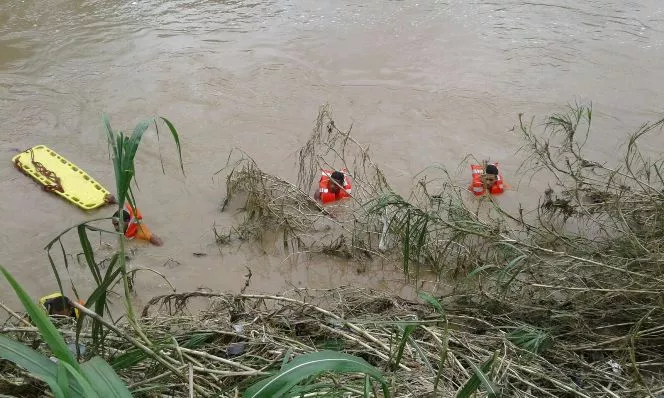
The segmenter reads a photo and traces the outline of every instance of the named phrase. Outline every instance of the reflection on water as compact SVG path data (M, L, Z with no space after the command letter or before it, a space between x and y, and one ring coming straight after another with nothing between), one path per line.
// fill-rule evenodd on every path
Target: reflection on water
M620 1L407 1L207 1L25 0L0 3L0 153L6 160L0 168L0 259L35 293L55 288L41 247L61 230L85 219L110 215L106 209L88 215L39 190L31 181L17 174L9 162L13 150L43 143L56 149L112 188L107 149L99 123L101 111L109 112L115 126L130 128L139 118L161 113L175 121L183 136L186 179L179 175L172 148L149 135L138 159L138 199L152 229L165 239L165 248L138 247L136 263L164 271L178 288L235 289L242 283L246 265L253 269L255 289L274 291L292 284L322 287L346 282L385 288L384 279L398 279L398 273L384 274L381 266L361 278L347 265L321 258L303 259L288 267L282 254L268 255L243 248L218 252L211 227L231 225L234 215L218 213L222 184L211 178L233 146L248 150L264 169L292 178L294 151L306 138L319 104L330 102L344 125L353 122L358 139L370 147L396 188L406 190L413 175L429 164L443 163L465 181L467 164L459 165L466 153L500 161L507 179L519 188L500 199L508 206L534 202L547 181L518 182L518 137L510 130L519 112L542 115L570 101L593 100L597 117L591 155L609 161L625 134L662 111L664 67L664 3L658 0ZM162 291L158 281L145 276L142 291L153 293ZM167 175L160 174L159 153L163 153ZM172 268L162 266L172 259L182 265ZM85 272L71 272L85 282ZM195 257L192 252L206 252L207 256Z

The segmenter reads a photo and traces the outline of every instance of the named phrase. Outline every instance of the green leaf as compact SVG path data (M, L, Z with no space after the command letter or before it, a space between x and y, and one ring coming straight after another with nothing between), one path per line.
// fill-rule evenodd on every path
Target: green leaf
M423 216L424 220L421 227L420 227L417 241L416 246L416 258L420 258L422 249L423 248L428 234L427 226L429 222L428 215L424 214ZM419 275L420 267L418 263L416 266L416 271L415 282L418 283L419 279Z
M95 391L88 381L83 375L74 369L68 364L59 360L58 365L58 372L60 372L60 369L64 369L70 374L74 377L75 381L80 387L83 391L83 397L88 398L99 398L99 391ZM68 389L64 391L70 391Z
M286 352L282 361L281 368L279 369L283 370L287 364L290 359L293 352L293 348L291 346Z
M243 398L274 398L281 397L302 381L323 372L346 373L363 373L375 379L381 383L384 396L390 398L389 388L380 371L375 368L362 359L348 354L331 351L322 351L299 356L290 362L276 374L249 387L244 393Z
M322 395L328 395L325 393L332 391L337 394L331 394L331 396L342 396L338 394L340 390L343 391L343 386L336 385L332 383L328 382L323 382L317 383L308 384L301 386L296 386L291 389L288 393L288 397L294 398L307 397L307 394L313 393L317 392L318 394L313 396Z
M107 290L114 282L120 274L122 270L118 267L117 270L115 267L117 263L119 255L117 253L112 256L103 279L101 283L89 296L85 303L86 308L90 308L94 305L95 311L100 317L104 317L104 309L107 308L107 300L106 296ZM100 320L92 319L92 326L93 346L97 347L99 344L103 344L102 334L103 332L103 325ZM77 321L76 330L76 342L78 345L79 337L85 316L82 312Z
M65 343L63 338L55 327L51 322L46 314L30 297L7 270L1 265L0 270L11 285L32 321L39 330L42 337L53 353L56 358L66 362L79 371L80 367Z
M444 316L445 314L444 310L441 303L433 296L427 292L421 291L418 294L419 297L426 302L434 307L435 310L440 314Z
M69 391L69 384L68 373L63 361L58 361L56 368L56 376L58 385L62 391Z
M52 393L54 394L55 398L69 398L72 396L69 394L65 394L60 387L56 379L52 379L54 380L45 380L51 389Z
M550 334L544 330L538 329L529 325L524 325L507 334L507 339L515 345L535 354L541 354L553 344L553 340Z
M189 339L180 346L191 349L195 349L203 345L212 339L215 335L215 333L197 333L192 335Z
M77 228L78 233L81 247L83 248L85 258L91 273L93 276L98 286L101 282L101 276L99 268L94 258L94 253L86 232L86 224L80 224Z
M518 265L528 257L524 254L517 257L513 259L501 270L498 282L498 284L505 288L519 275L518 268L506 282L504 280L506 276L510 275L510 271Z
M439 345L439 350L440 358L437 373L434 382L434 386L433 391L435 396L438 391L438 386L445 367L445 363L447 359L447 356L449 344L449 333L448 324L446 321L445 323L442 342Z
M176 145L179 157L181 169L183 173L184 176L185 172L182 160L181 150L181 146L178 133L175 127L169 120L164 117L160 117L160 118L167 126L172 135Z
M57 365L45 356L34 350L16 341L1 335L0 336L0 358L7 360L24 369L37 378L47 383L56 397L66 397L59 385L58 380L58 376ZM83 391L76 386L72 386L71 392L75 393L79 397L84 397Z
M99 357L94 357L90 360L82 365L82 369L83 373L98 392L103 392L102 396L105 398L131 398L132 396L126 385L124 383L115 372L111 366Z
M149 356L143 351L139 349L133 349L128 351L127 351L116 357L111 360L111 365L114 370L118 371L129 368L139 363Z
M498 390L486 374L490 371L497 358L497 352L493 356L479 367L468 358L464 356L464 358L474 370L474 374L469 379L463 387L457 394L456 398L469 398L475 393L480 386L483 386L487 392L489 398L496 397L498 396Z
M410 336L408 338L408 343L412 346L419 356L419 360L423 362L424 364L434 377L438 374L433 367L425 352L417 341Z
M46 357L34 350L16 341L1 335L0 336L0 358L6 359L23 368L35 376L43 380L50 378L55 382L57 373L56 368L57 365Z
M470 272L467 276L467 279L469 279L483 271L488 269L495 268L496 268L496 265L492 264L488 264L481 267L476 268Z
M47 255L54 275L60 292L62 293L63 291L61 279L58 271L50 252L50 246L48 246ZM68 268L68 264L66 258L66 254L65 256L65 267ZM64 254L64 246L62 249Z
M114 358L110 362L110 366L116 371L117 371L129 368L138 364L145 359L149 357L142 349L134 348L123 353ZM168 339L163 339L153 344L153 350L158 351L172 345L172 340ZM188 349L193 347L184 347Z
M406 218L405 231L403 234L403 243L402 241L403 249L403 261L404 273L408 281L409 279L409 273L410 251L410 231L411 215L410 210L408 208Z
M407 325L404 329L398 346L397 353L395 360L392 366L392 370L396 370L398 367L403 355L404 349L410 335L416 330L419 325Z

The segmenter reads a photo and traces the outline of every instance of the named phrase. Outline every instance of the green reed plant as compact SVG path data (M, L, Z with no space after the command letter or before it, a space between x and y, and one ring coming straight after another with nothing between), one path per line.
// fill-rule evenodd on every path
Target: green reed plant
M125 306L128 319L143 341L149 343L148 338L142 332L137 322L132 303L129 277L126 260L125 240L123 234L94 226L94 222L110 219L106 217L88 221L67 229L53 239L45 248L57 282L61 292L63 291L61 278L54 261L52 250L58 246L61 250L65 268L69 272L69 260L61 237L72 230L76 230L84 259L96 286L85 302L86 308L94 308L95 313L101 317L108 312L107 291L120 280L122 281ZM172 122L164 117L157 117L142 121L137 124L130 135L112 128L108 116L103 114L102 123L108 142L114 173L117 211L121 214L126 202L135 207L135 201L132 189L132 182L136 173L134 160L144 134L152 125L159 139L159 123L163 123L167 128L176 146L181 170L184 174L179 134ZM105 270L97 260L88 236L89 231L113 234L117 236L118 251L112 255L105 266ZM104 327L99 320L92 318L93 351L103 346ZM84 314L77 320L77 342L85 318ZM119 216L120 230L124 230L124 218ZM72 282L71 287L77 297L79 297L76 287Z
M174 125L166 118L160 117L142 121L137 124L129 137L122 131L114 131L106 114L104 114L102 119L110 148L114 171L116 187L116 196L118 211L121 215L126 202L134 206L135 202L131 186L135 173L134 160L143 136L146 130L153 124L158 134L158 121L163 122L167 127L175 142L182 171L184 173L179 135ZM118 264L122 276L126 309L129 321L140 330L137 324L131 300L125 253L125 242L124 237L121 233L118 237ZM124 231L124 222L123 217L119 217L120 231ZM149 341L146 336L142 335L145 341Z

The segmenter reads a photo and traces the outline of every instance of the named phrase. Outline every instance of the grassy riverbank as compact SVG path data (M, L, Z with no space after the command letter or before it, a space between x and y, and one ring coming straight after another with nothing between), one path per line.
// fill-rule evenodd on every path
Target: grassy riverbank
M239 396L250 386L298 356L327 348L359 356L381 371L394 397L454 396L593 397L656 396L664 393L664 308L664 159L650 159L639 150L639 139L648 134L660 134L664 120L645 125L628 138L624 150L611 165L586 158L583 147L591 128L592 109L579 106L549 117L537 126L518 120L517 130L523 135L524 174L536 173L554 183L542 196L535 217L506 213L489 196L476 201L441 169L426 170L407 197L396 194L365 148L334 122L328 108L324 107L317 118L312 136L300 152L298 181L292 183L264 172L246 153L232 153L226 168L227 192L223 208L234 202L244 210L245 221L227 230L217 232L219 244L232 245L241 240L277 239L288 251L351 258L358 262L386 259L395 261L412 280L425 270L450 281L450 293L437 298L421 291L419 300L406 300L381 292L345 289L315 291L303 289L272 295L191 292L157 297L129 323L119 320L117 333L98 323L93 330L84 325L81 339L92 352L104 356L137 396L187 396L194 386L200 396ZM321 168L339 168L345 164L353 178L353 199L336 209L322 209L309 196ZM329 373L309 379L303 394L324 393L331 396L382 396L378 384L356 373ZM35 395L44 387L7 363L1 364L0 393L24 396ZM34 342L40 333L12 318L1 331L27 343ZM207 310L192 315L186 309L189 300L204 300ZM150 352L140 348L126 336L138 337L136 322ZM76 334L75 325L64 323L59 328L67 337Z

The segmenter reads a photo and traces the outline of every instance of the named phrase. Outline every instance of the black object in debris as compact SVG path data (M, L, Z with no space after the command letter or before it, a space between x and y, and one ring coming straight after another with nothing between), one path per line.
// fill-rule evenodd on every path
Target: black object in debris
M245 342L237 342L239 343L234 343L230 344L227 348L227 355L230 357L241 355L244 352L246 344Z

